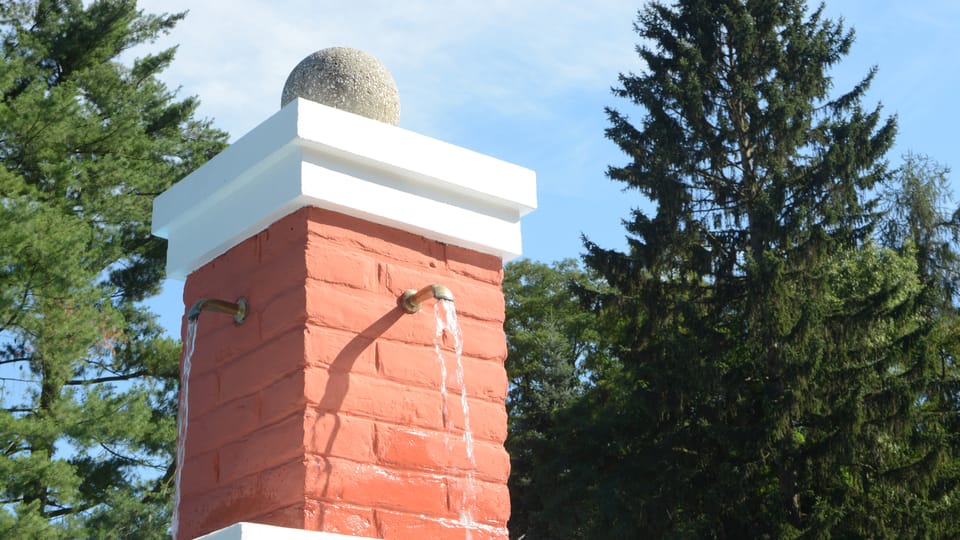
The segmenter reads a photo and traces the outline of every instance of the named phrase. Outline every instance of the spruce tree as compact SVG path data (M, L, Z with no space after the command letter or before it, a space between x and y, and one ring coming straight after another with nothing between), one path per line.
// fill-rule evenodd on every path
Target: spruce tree
M906 255L914 255L921 289L914 308L923 325L912 346L903 351L909 356L902 364L911 368L912 375L904 378L916 386L920 396L912 410L916 448L925 449L926 466L933 471L922 485L910 488L923 496L918 500L910 500L896 509L904 530L920 530L928 537L951 538L960 536L960 499L960 366L956 363L960 355L960 219L960 209L949 192L949 170L925 155L909 153L882 194L886 213L879 231L880 243Z
M166 188L223 148L227 136L194 117L196 98L180 99L156 77L173 60L172 48L121 63L122 54L170 30L183 15L144 15L133 0L15 0L0 3L0 346L0 536L7 538L166 537L170 504L179 346L164 334L140 302L158 291L163 274L165 242L150 235L151 200Z
M609 168L608 176L649 199L625 220L629 247L625 253L586 242L585 262L614 288L614 293L583 293L612 324L619 361L570 412L562 429L576 442L543 471L562 486L545 506L558 525L541 536L634 537L789 538L803 536L884 537L926 535L950 516L920 509L945 504L954 489L945 437L928 435L935 423L957 412L946 400L933 404L928 395L936 377L922 349L932 327L923 307L923 283L913 246L898 250L873 241L881 211L871 194L890 175L884 158L895 137L895 121L862 104L874 70L850 90L834 90L829 71L849 52L854 33L799 0L679 0L669 5L654 1L640 12L636 25L643 71L622 75L615 93L638 108L639 121L610 108L607 135L629 156L627 165ZM940 484L941 500L930 501L929 485Z

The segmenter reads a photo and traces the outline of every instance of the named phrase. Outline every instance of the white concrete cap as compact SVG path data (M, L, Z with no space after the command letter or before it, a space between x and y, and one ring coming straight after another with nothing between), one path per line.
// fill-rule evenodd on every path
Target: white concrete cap
M167 277L182 278L286 215L307 205L323 208L415 233L435 240L498 256L507 261L521 255L520 218L537 207L534 171L364 117L299 98L291 102L203 166L167 190L153 202L153 234L168 239Z
M310 531L252 523L240 522L197 538L196 540L353 540L367 538L330 533Z

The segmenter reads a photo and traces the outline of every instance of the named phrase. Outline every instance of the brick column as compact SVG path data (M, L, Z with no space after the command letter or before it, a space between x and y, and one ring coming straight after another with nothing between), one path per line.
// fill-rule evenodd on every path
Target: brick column
M487 193L472 203L462 178L431 181L441 192L419 202L430 176L391 161L420 153L423 161L456 158L473 175L479 167L492 175L514 177L487 184L507 186L533 176L524 170L424 138L406 139L411 134L301 100L277 114L296 116L296 132L254 137L260 156L250 156L252 147L241 140L208 166L157 202L155 229L170 236L171 274L187 274L183 300L187 307L200 298L248 299L249 313L242 325L219 313L202 313L191 363L184 467L181 474L178 538L192 538L243 521L372 538L507 539L509 459L502 445L506 436L502 263L519 242L519 220L510 217L499 193ZM397 193L418 181L413 206L393 215L394 207L360 208L337 199L343 190L331 189L331 196L293 194L294 203L268 200L288 184L329 187L328 182L344 180L344 149L314 153L323 134L306 137L301 131L314 114L324 122L343 121L407 142L408 152L385 157L376 155L383 142L365 151L350 149L363 166L345 179L358 189L380 189L391 176L398 176ZM465 424L452 335L444 334L436 344L437 324L432 300L419 313L407 314L397 306L401 292L437 283L453 291L463 337L463 368L475 459L469 460L464 435ZM479 230L446 220L460 213L465 221L496 220ZM175 206L198 190L203 196L188 211ZM445 359L447 378L442 382L437 346ZM441 387L446 387L448 418L444 423ZM223 182L224 171L233 171L237 179ZM321 178L308 177L320 163ZM211 177L223 185L211 191ZM291 139L302 150L290 151ZM238 169L233 161L250 162Z
M502 446L506 435L503 312L501 259L325 210L305 208L287 216L190 275L183 294L187 303L200 297L249 298L250 314L241 326L219 313L202 315L192 362L186 463L182 472L180 538L190 538L242 521L377 538L466 538L461 515L467 481L474 482L467 501L473 518L472 538L506 538L509 498L506 485L510 462ZM436 327L432 303L416 314L406 314L396 306L402 290L440 282L455 293L465 342L463 360L477 467L474 472L467 457L454 352L448 338L440 346L447 360L449 427L441 422L440 365L433 345Z

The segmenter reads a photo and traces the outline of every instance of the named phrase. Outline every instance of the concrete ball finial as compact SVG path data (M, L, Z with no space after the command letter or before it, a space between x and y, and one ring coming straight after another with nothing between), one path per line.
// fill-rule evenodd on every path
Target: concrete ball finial
M398 125L400 108L399 96L395 81L387 69L372 55L356 49L340 47L321 49L304 58L291 72L284 86L281 101L281 107L299 97L393 125Z

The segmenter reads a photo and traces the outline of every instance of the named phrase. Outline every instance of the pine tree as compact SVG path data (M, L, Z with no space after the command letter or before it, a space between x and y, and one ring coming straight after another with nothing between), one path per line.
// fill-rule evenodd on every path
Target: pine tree
M615 294L586 295L600 304L599 315L616 320L615 348L621 361L572 410L563 429L580 443L557 458L546 473L586 500L581 511L562 497L548 510L573 537L628 537L642 532L651 537L781 538L807 536L881 537L923 535L936 530L927 486L943 482L941 493L952 492L943 437L924 437L932 418L957 413L948 403L931 404L926 394L934 382L928 356L919 353L931 327L924 311L922 275L912 246L899 251L872 240L881 212L871 194L889 175L884 156L894 141L896 121L861 105L875 70L848 92L835 93L828 71L850 51L854 33L797 0L679 0L669 6L655 1L640 12L636 25L643 73L622 75L615 93L636 105L643 116L638 123L610 108L607 135L628 155L628 165L609 168L608 176L649 198L653 211L637 208L626 222L630 250L621 253L586 242L586 263L614 288Z
M183 15L144 15L133 0L19 0L0 3L0 249L0 499L0 537L21 538L166 536L170 500L178 349L139 302L158 291L163 274L165 243L149 234L152 198L224 147L226 136L195 117L196 99L179 99L156 76L173 60L172 48L122 64L121 54L170 30Z

